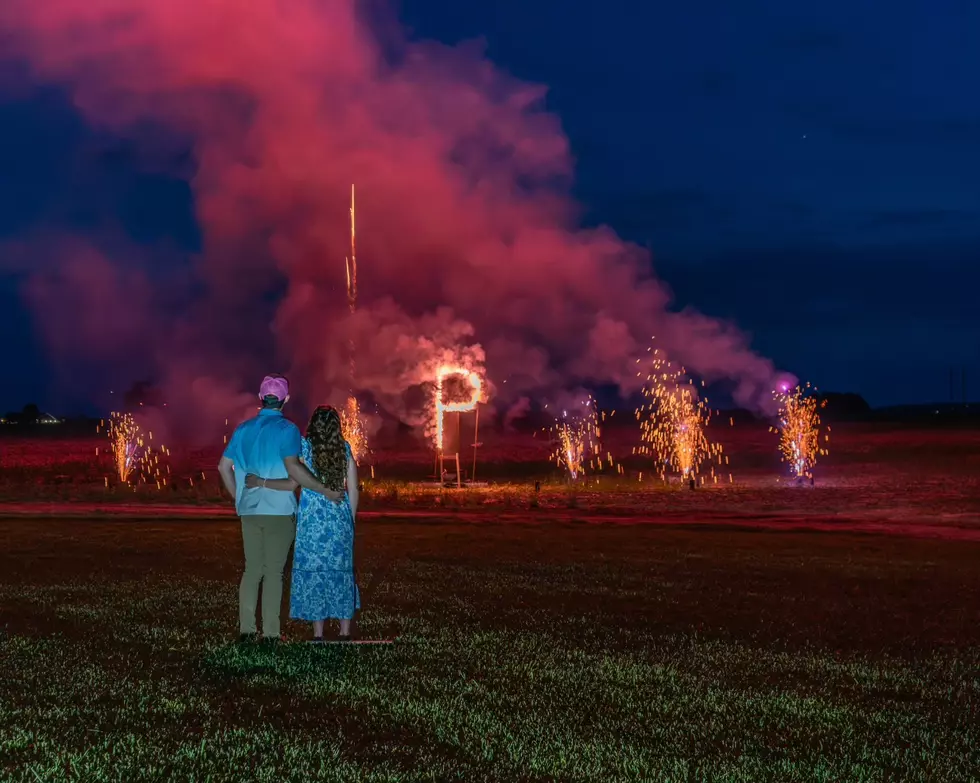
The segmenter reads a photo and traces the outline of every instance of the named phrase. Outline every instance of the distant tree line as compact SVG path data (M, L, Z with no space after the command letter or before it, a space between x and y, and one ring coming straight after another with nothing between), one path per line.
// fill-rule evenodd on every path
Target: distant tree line
M869 417L873 409L861 395L854 393L845 393L829 392L821 395L822 399L826 404L821 414L832 419L863 419Z
M151 381L140 381L133 384L122 396L123 405L122 410L126 412L133 412L140 407L149 407L160 406L163 402L162 396L158 388ZM14 411L8 412L2 416L2 422L6 424L27 425L47 424L67 421L62 417L57 417L45 412L36 403L29 403L20 411ZM87 419L83 416L75 418Z
M49 414L44 413L36 404L32 403L27 405L19 412L9 412L3 416L3 423L31 425L45 423L52 423L59 420Z

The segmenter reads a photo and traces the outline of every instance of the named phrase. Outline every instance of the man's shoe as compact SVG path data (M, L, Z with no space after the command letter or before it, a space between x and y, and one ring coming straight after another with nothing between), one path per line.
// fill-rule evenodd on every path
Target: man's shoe
M274 647L285 641L282 636L275 636L269 637L263 636L260 643L261 645Z
M257 634L253 633L240 633L238 640L238 644L243 645L250 644L254 644L257 640Z
M349 642L351 641L351 637L348 633L348 635L342 635L338 636L337 641L340 642Z

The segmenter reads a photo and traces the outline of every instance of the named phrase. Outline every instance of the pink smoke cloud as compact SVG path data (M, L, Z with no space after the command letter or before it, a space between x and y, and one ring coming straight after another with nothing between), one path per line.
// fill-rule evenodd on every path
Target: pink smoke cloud
M196 165L192 181L205 247L194 266L193 297L179 312L141 281L93 262L92 276L133 290L144 305L113 315L146 324L146 311L169 323L166 343L151 329L145 340L171 387L234 396L270 368L258 366L256 346L272 332L283 366L313 400L336 398L349 388L347 346L352 340L357 352L357 384L408 422L416 416L402 394L446 360L483 368L500 402L510 404L595 382L618 384L625 392L638 388L635 363L655 334L660 348L707 380L733 378L740 403L761 404L769 399L775 372L736 328L694 312L672 312L670 292L652 276L648 255L605 229L576 228L577 207L566 194L573 166L558 119L542 109L543 88L505 76L474 47L402 42L397 62L386 60L372 31L356 17L354 0L211 0L5 0L0 6L0 29L6 50L30 65L33 80L65 86L88 121L121 136L137 136L148 122L192 143ZM361 301L353 319L345 312L343 260L348 248L347 201L351 181L358 187L358 252ZM58 331L72 328L37 281L31 300L52 317L47 329L52 348L64 350ZM271 322L256 304L285 279L288 287ZM88 273L68 260L62 273L77 281ZM99 302L83 296L75 309L98 308ZM96 316L78 311L72 317L87 323Z
M20 279L20 293L33 314L36 330L59 360L56 373L63 403L83 402L93 396L106 400L118 383L125 383L128 373L147 373L155 364L151 351L155 339L149 329L154 320L154 286L142 268L121 266L89 243L64 238L32 237L28 240L0 245L0 268ZM120 356L127 357L127 369L120 367Z

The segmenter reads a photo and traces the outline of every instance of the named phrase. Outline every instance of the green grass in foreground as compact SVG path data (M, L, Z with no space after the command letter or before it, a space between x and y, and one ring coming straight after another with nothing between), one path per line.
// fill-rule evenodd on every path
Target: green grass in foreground
M311 781L519 780L608 781L823 781L970 780L980 765L980 739L975 729L980 701L980 653L972 648L907 660L886 656L836 655L817 649L792 650L639 627L624 629L613 644L587 613L528 608L519 623L490 621L470 603L473 595L564 594L572 582L593 597L615 587L595 584L581 567L554 565L533 570L457 567L458 594L433 592L434 565L418 561L402 567L383 592L361 620L364 635L401 634L401 643L389 648L313 648L296 643L275 650L229 644L229 619L236 616L235 584L192 576L38 586L0 585L0 605L58 624L51 634L0 634L0 779L12 781ZM612 567L591 572L599 583L611 575Z

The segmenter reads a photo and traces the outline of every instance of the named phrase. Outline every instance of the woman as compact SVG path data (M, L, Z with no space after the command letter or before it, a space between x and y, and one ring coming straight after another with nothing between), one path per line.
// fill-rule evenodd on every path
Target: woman
M354 525L359 498L357 472L350 447L342 437L340 416L334 407L319 406L313 414L302 442L301 460L328 489L345 493L342 501L334 502L321 494L303 488L299 503L290 595L290 617L314 622L314 642L322 642L325 619L340 620L340 641L349 641L352 617L361 604L353 569L353 547ZM246 478L246 486L258 486L293 492L298 485L291 479L267 479L249 474Z

